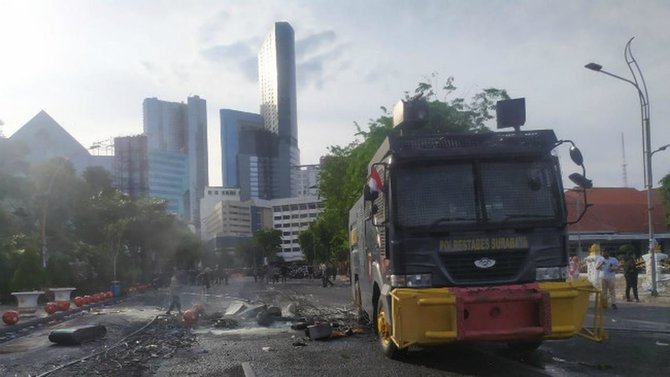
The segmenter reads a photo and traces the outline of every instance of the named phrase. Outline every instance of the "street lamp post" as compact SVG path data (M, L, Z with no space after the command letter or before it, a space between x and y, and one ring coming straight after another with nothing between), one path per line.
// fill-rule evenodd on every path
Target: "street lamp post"
M633 37L627 43L624 50L624 57L633 77L631 80L603 70L601 65L594 63L586 64L585 68L596 71L626 82L634 86L638 93L641 109L643 144L645 186L647 191L648 238L649 243L650 261L652 269L651 275L652 281L652 287L651 296L658 296L656 277L656 261L654 247L653 209L651 189L653 185L651 159L652 154L651 149L650 120L650 109L649 98L646 84L641 71L631 51L631 44Z
M656 152L665 151L669 146L670 148L670 144L665 144L667 145L664 145L651 152L652 157L654 155L652 154L658 153Z

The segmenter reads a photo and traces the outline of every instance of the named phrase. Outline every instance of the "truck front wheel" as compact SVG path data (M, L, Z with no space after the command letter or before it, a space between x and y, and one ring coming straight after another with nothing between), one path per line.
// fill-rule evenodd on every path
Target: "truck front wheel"
M398 360L406 356L407 350L398 348L391 338L391 329L386 319L386 315L383 304L383 298L380 297L377 304L376 317L376 327L380 342L384 355L391 359Z
M541 346L542 342L541 339L537 341L529 341L523 342L519 341L515 342L508 342L508 346L511 351L520 354L531 354Z

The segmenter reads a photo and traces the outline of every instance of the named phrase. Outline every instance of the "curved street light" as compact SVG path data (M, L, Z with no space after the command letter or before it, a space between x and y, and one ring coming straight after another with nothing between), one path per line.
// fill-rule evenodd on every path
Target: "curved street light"
M651 269L652 287L651 296L658 296L656 277L656 261L654 249L653 207L651 190L653 185L651 159L652 154L660 150L663 150L669 146L666 145L651 153L650 116L650 109L649 98L646 84L639 66L632 54L631 47L631 43L634 38L631 38L627 43L624 50L624 57L632 75L632 80L620 76L603 70L602 65L592 62L585 65L585 68L607 75L626 82L634 86L638 93L641 109L643 145L645 187L647 192L648 235Z
M669 146L670 148L670 144L665 144L667 145L664 145L651 152L652 157L654 155L652 154L658 153L656 152L665 151Z

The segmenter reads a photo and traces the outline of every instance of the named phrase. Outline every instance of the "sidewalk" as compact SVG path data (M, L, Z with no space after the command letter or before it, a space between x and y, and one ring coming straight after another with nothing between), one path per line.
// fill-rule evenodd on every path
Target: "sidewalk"
M643 283L645 280L645 274L639 274L638 279L638 295L641 302L647 305L667 307L670 307L670 288L659 286L657 297L652 297L650 291L643 289ZM618 302L626 302L625 295L625 279L623 274L617 274L615 278L615 289ZM631 291L631 299L633 294Z
M68 317L75 315L83 311L99 307L114 305L123 300L123 296L119 298L114 298L80 307L76 307L72 302L70 309L66 311L57 312L51 315L47 314L42 307L39 307L32 316L21 315L18 323L14 325L7 325L3 322L0 322L0 342L6 341L5 337L13 338L18 334L26 331L34 327L56 321L61 321ZM0 305L0 314L8 310L16 310L17 306L7 305Z

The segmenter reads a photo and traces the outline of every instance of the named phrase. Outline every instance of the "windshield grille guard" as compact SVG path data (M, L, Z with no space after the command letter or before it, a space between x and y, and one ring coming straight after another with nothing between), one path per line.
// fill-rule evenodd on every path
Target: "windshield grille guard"
M547 153L553 149L557 141L555 134L552 130L536 130L532 131L508 132L491 132L476 134L453 134L406 136L401 137L393 135L389 136L389 145L394 154L412 156L425 154L454 155L470 154L476 152L530 154Z

